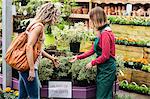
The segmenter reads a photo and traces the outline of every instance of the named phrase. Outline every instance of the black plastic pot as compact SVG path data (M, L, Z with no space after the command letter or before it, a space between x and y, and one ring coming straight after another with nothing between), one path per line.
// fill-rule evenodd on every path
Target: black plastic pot
M70 43L70 51L74 53L79 53L80 51L80 42L72 42L74 43Z

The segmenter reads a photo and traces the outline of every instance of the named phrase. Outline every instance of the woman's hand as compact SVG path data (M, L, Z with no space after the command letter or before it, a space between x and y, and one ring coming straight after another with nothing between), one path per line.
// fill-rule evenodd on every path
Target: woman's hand
M51 58L52 62L57 69L59 66L59 62L57 57L53 56L52 55L52 60Z
M47 58L51 60L55 67L58 68L59 66L59 62L57 58L57 56L56 58L53 54L52 56L48 54L48 53L43 50L42 51L42 55Z
M35 70L34 69L30 69L29 72L28 82L29 81L33 81L35 77Z
M75 62L77 60L77 56L73 56L73 58L68 61L72 63Z

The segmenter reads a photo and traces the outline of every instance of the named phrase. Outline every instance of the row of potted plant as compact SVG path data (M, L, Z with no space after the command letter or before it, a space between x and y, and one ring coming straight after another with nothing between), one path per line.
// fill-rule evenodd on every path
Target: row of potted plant
M17 98L19 94L19 92L11 89L12 88L8 87L4 90L3 91L0 87L0 99L17 99Z
M120 89L122 89L128 91L134 92L142 94L150 95L150 87L145 86L147 85L142 84L141 86L136 84L135 82L130 83L129 84L127 80L122 80L124 81L121 81L119 85Z
M137 59L133 58L129 58L125 57L124 60L125 61L124 66L128 68L132 68L142 70L140 69L144 66L142 65L148 65L149 63L147 59L141 58Z
M109 16L108 19L110 22L110 23L115 24L127 25L131 25L144 26L150 26L150 18L140 17L126 16Z
M144 65L142 68L143 71L150 72L150 65Z
M39 75L39 78L41 82L45 82L49 80L70 80L72 81L74 85L79 86L87 86L95 84L96 70L96 68L89 69L89 70L85 68L86 64L90 62L91 60L95 59L96 56L95 55L82 60L78 60L73 63L71 63L68 61L72 58L73 54L70 52L64 52L66 53L62 56L58 56L59 62L60 60L60 64L59 68L54 68L52 62L45 58L42 59L40 63L38 71ZM116 61L117 71L119 71L121 69L123 69L124 61L122 56L118 56L116 57Z
M129 46L133 46L146 47L150 47L150 45L149 41L140 40L136 40L132 38L118 37L116 37L116 44L125 45Z
M93 57L88 58L83 60L79 60L73 63L71 63L70 64L69 59L71 59L72 55L72 53L67 53L67 55L65 56L59 56L58 58L60 62L60 64L59 68L57 68L53 67L53 66L52 62L44 58L42 59L38 70L39 74L39 80L40 78L41 82L45 82L49 80L69 80L73 81L74 85L84 86L89 85L94 82L95 82L96 73L96 69L94 68L90 70L87 70L85 67L85 66Z

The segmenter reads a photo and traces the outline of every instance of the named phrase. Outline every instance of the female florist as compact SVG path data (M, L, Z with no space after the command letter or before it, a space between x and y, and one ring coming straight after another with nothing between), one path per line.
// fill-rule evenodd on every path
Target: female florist
M150 99L150 32L150 0L76 0L1 0L0 3L0 99Z

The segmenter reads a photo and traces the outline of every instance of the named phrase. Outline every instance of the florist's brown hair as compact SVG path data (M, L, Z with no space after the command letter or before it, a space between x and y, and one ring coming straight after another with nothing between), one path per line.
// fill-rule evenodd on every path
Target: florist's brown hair
M104 11L101 7L96 7L92 9L89 14L90 20L93 22L94 26L99 26L97 25L101 24L107 23L107 17Z

